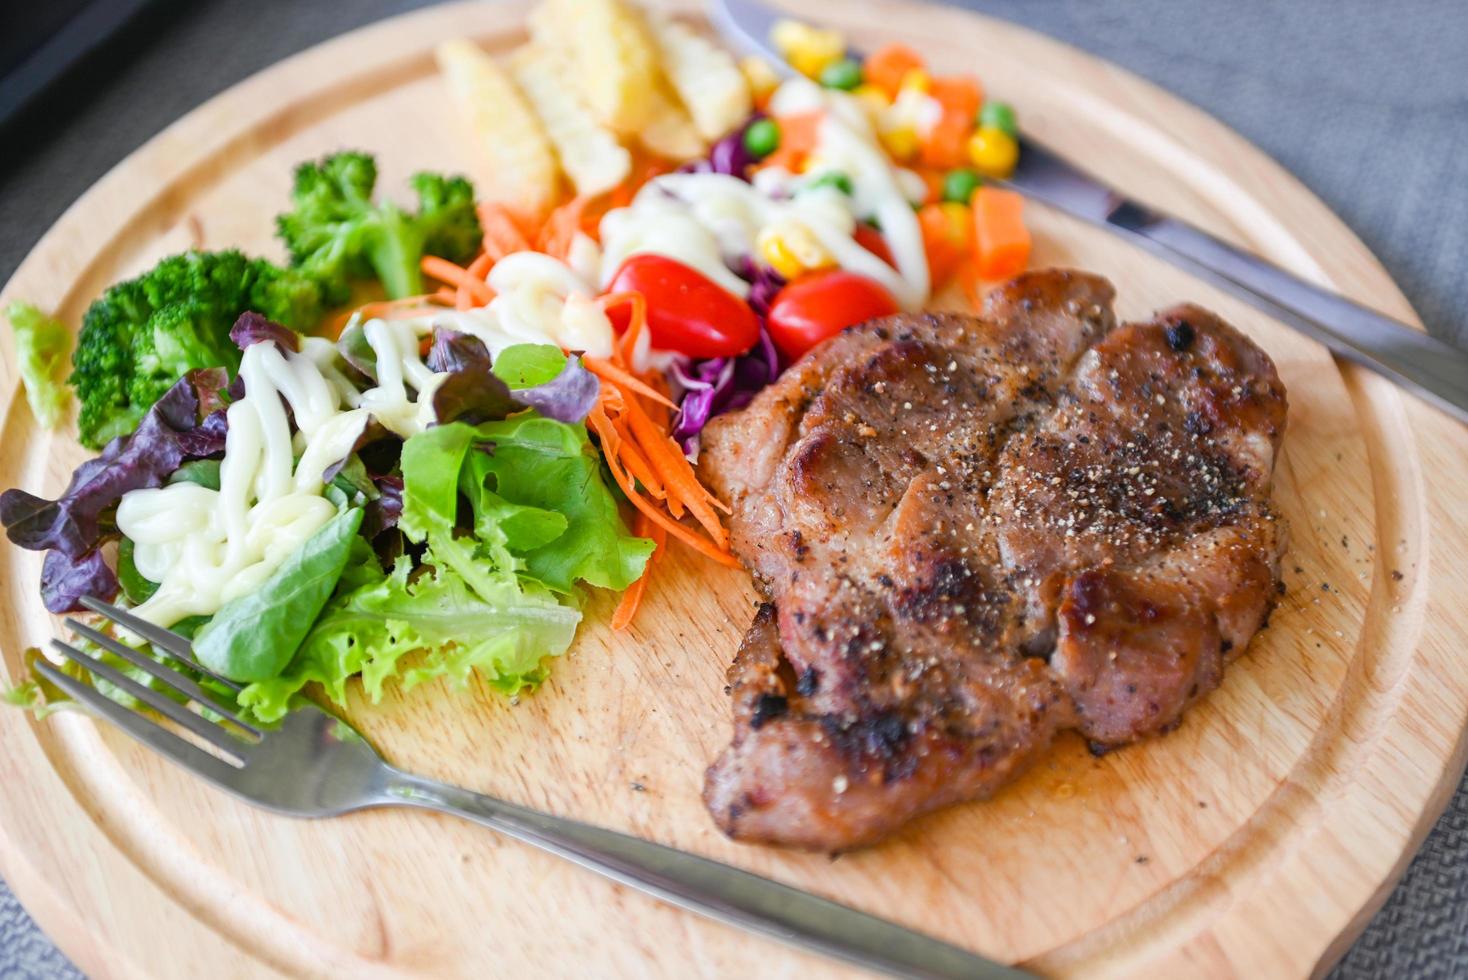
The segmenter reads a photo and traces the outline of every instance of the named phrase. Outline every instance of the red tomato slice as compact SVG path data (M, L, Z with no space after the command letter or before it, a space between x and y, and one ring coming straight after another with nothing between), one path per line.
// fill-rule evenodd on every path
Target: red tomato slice
M619 269L609 288L609 292L639 292L647 303L647 323L652 347L674 351L696 358L710 358L736 355L749 350L759 339L759 320L748 304L696 270L680 262L656 254L643 254L629 257ZM630 313L624 305L608 313L618 332L626 330Z
M852 325L899 312L899 305L884 287L868 277L840 270L808 274L786 286L776 295L768 317L769 329L776 346L785 357L793 361L827 338Z
M858 223L853 237L857 243L890 265L895 267L895 261L882 233L869 225Z

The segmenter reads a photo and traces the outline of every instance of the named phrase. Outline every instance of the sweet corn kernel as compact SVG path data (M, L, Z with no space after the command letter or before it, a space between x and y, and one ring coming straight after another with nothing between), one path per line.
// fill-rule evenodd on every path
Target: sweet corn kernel
M768 61L762 57L751 55L739 61L739 68L747 83L754 100L762 100L775 90L780 85L780 78Z
M827 66L844 57L846 52L846 41L842 34L834 30L808 29L806 34L785 53L792 66L801 73L816 79Z
M979 127L968 140L967 148L971 163L982 176L999 179L1007 178L1013 171L1018 159L1018 145L1014 138L1002 130L994 127Z
M792 280L805 272L828 267L835 264L835 259L810 230L802 224L790 222L766 227L757 236L756 247L762 259L775 271L788 280Z
M920 68L909 69L903 76L900 85L901 90L913 90L926 93L932 89L932 79L928 72Z
M955 244L966 249L970 246L974 231L972 211L967 204L949 201L944 201L939 206L945 220L947 236Z
M891 101L883 89L873 84L865 83L854 89L852 94L859 99L870 114L876 117L890 105Z
M772 26L770 34L770 41L780 53L788 58L795 47L803 43L812 30L809 26L801 22L790 19L780 19Z
M911 160L916 154L919 148L918 136L912 127L901 126L888 130L880 134L881 142L889 154L896 160L903 162Z

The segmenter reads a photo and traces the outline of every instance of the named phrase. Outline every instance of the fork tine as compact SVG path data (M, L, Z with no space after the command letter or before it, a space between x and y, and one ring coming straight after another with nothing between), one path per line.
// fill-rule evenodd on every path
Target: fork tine
M109 619L148 641L151 645L191 668L237 691L242 689L242 685L212 671L198 662L194 656L191 644L187 639L173 632L150 623L120 608L89 596L84 596L80 600L85 607Z
M79 702L125 731L134 738L183 766L227 788L233 785L238 770L234 767L168 731L143 715L114 701L92 687L64 673L43 658L37 658L31 668Z
M108 681L220 749L234 756L242 763L247 759L249 746L218 725L203 718L162 694L137 682L110 666L60 640L53 640L52 645L65 656L96 675Z
M129 662L189 698L226 718L249 734L260 736L261 732L240 718L236 712L224 705L189 678L163 665L121 642L72 618L68 618L64 621L72 630Z

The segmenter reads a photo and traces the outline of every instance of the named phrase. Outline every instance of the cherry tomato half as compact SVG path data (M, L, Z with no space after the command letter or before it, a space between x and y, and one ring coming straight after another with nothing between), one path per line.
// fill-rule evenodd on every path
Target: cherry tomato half
M895 266L895 261L882 233L869 225L863 224L858 224L853 237L857 243L881 259L889 265Z
M803 276L785 287L776 295L768 317L769 329L776 346L785 357L793 361L824 340L849 326L875 318L897 313L900 308L889 292L881 285L868 277L840 270L832 270Z
M620 267L609 288L612 293L628 291L642 293L647 305L647 322L652 347L675 351L696 358L710 358L736 355L749 350L759 339L759 321L747 303L698 271L680 262L654 253L630 256ZM626 331L631 313L625 305L614 309L609 315L618 332Z

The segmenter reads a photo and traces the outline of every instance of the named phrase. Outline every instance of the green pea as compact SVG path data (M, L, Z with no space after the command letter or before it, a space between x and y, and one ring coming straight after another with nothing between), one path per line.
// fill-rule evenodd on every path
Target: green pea
M1019 134L1015 112L1009 104L1002 102L989 101L984 104L978 116L978 126L999 129L1012 137L1017 138Z
M849 58L845 58L829 63L820 73L818 82L825 87L850 91L861 85L863 80L862 68L859 62Z
M744 147L755 159L762 159L775 151L779 148L781 137L779 126L773 119L759 119L747 127L743 136Z
M982 178L974 170L966 168L958 168L947 173L943 181L942 199L946 201L967 204L975 191L982 183Z
M808 190L825 186L830 186L847 195L853 195L854 187L850 177L842 171L825 171L805 186Z

